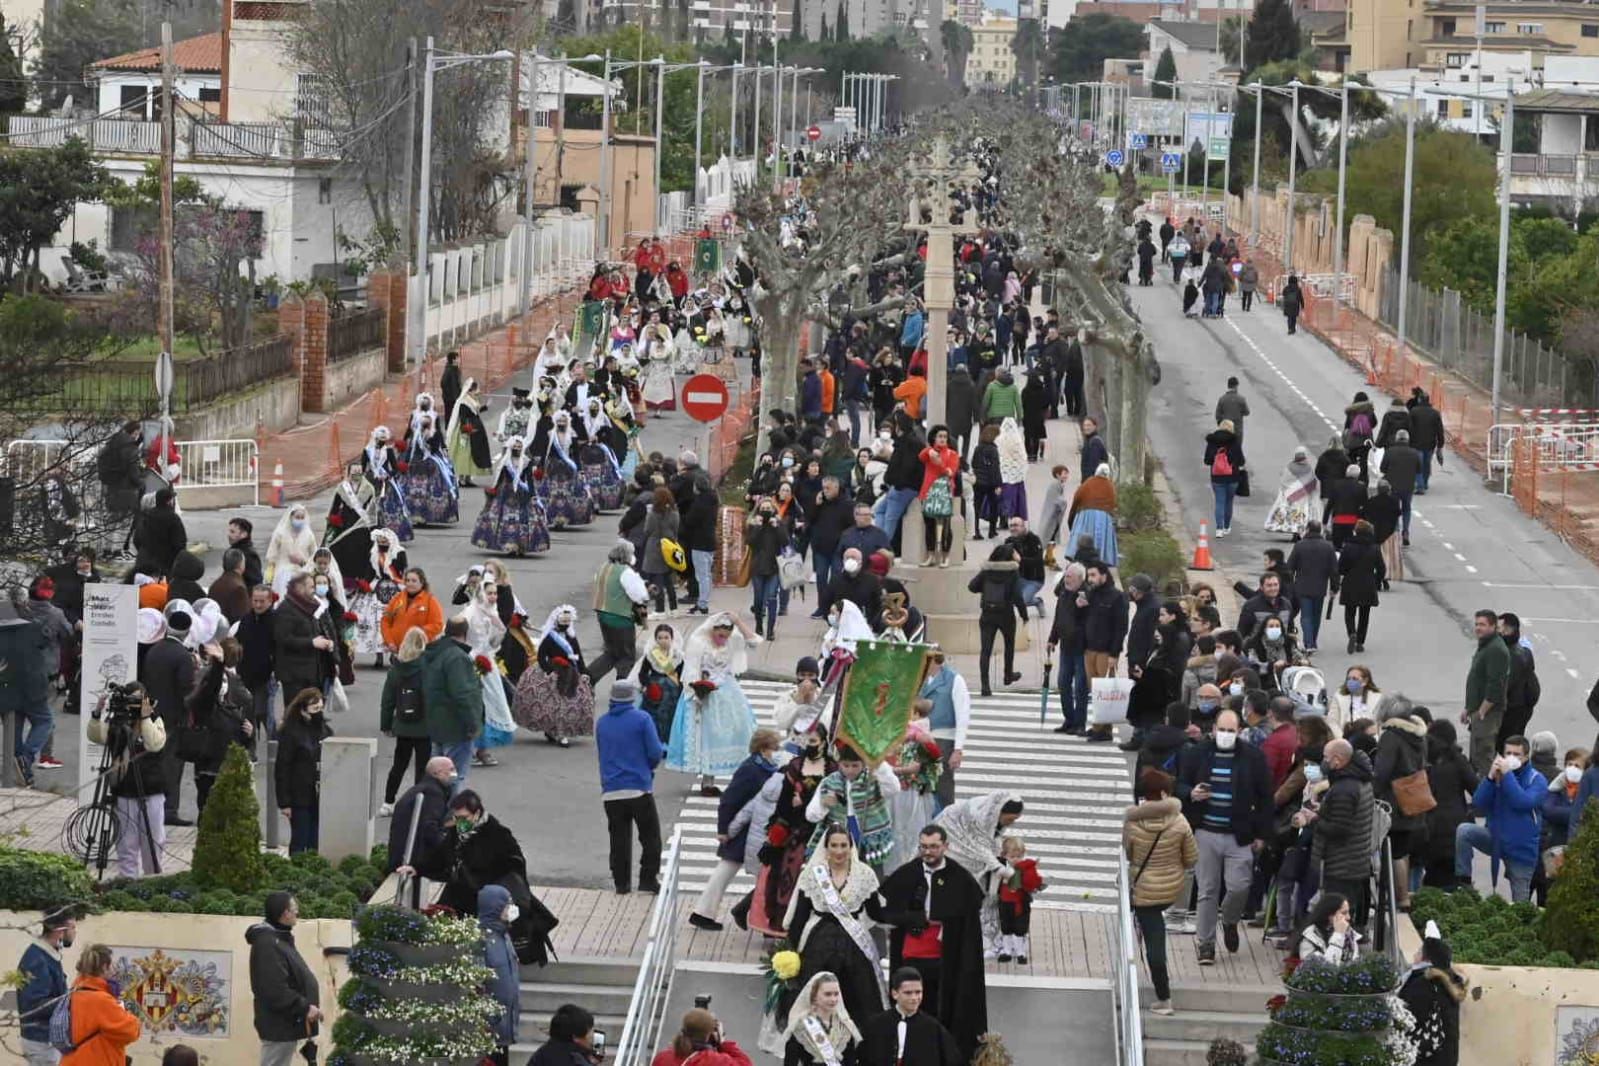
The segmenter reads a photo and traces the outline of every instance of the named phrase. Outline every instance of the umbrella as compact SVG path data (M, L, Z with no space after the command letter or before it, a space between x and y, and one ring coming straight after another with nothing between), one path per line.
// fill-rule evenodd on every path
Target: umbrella
M1043 670L1040 702L1040 722L1041 728L1045 723L1048 709L1050 689L1050 682L1053 672L1053 661L1047 653Z

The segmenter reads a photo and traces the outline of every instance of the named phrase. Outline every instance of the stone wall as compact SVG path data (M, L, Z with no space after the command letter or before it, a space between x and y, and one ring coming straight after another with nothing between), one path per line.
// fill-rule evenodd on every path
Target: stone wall
M175 416L176 435L179 440L215 440L255 438L259 428L275 431L294 426L301 410L301 380L297 377L279 377L235 396L231 396L208 406Z
M379 347L333 363L329 357L329 330L331 315L326 298L318 291L302 296L292 293L279 305L279 328L293 338L296 364L300 375L302 410L314 413L334 411L355 397L382 383L389 369L391 357L387 347ZM396 334L391 326L388 336L391 343Z
M1398 254L1393 232L1377 227L1371 215L1357 215L1348 220L1349 231L1345 248L1345 272L1355 276L1355 307L1365 315L1375 318L1382 301L1383 269ZM1336 259L1336 200L1302 192L1296 194L1297 205L1294 218L1293 265L1301 274L1332 274ZM1280 260L1284 252L1289 199L1286 187L1261 191L1258 222L1262 247ZM1234 233L1249 234L1255 221L1252 217L1253 190L1245 188L1243 195L1227 197L1228 224Z
M115 912L80 918L74 947L64 951L64 964L70 979L80 951L89 944L102 943L112 946L116 965L127 959L135 973L145 975L143 984L125 982L124 997L142 994L157 1025L146 1024L142 1039L128 1050L134 1063L156 1063L171 1044L185 1042L196 1049L205 1063L249 1064L259 1060L260 1043L254 1030L246 930L261 919L242 917ZM294 942L319 982L321 1006L326 1015L318 1041L319 1061L325 1061L331 1049L330 1032L338 1014L336 990L347 976L345 954L354 941L351 921L306 919L296 925ZM0 911L0 956L14 964L32 940L39 914ZM186 1004L179 996L199 996L196 1012L210 1015L214 1006L226 1029L208 1036L179 1028L178 1014ZM172 974L171 966L191 961L203 968ZM215 964L215 972L204 972L206 964Z
M380 347L366 350L348 358L327 364L324 371L324 410L335 410L384 381L388 370L388 354L386 348Z

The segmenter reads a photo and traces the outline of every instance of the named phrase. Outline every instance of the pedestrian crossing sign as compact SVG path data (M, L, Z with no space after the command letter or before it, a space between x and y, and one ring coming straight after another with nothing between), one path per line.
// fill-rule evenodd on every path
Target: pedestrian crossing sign
M695 271L701 274L711 274L721 270L721 242L714 239L699 239L696 243L694 265Z
M1130 134L1130 148L1134 150L1145 150L1148 146L1148 141L1147 136L1143 133L1135 132Z

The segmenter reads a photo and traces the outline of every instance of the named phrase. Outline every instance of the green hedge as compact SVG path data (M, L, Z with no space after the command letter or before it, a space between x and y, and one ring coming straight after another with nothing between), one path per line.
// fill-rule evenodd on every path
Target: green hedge
M1533 903L1512 903L1497 895L1481 896L1473 888L1462 888L1450 894L1437 889L1425 889L1412 895L1411 920L1420 931L1429 920L1436 922L1453 951L1456 963L1542 967L1599 969L1599 961L1582 961L1563 948L1551 950L1547 942L1563 940L1551 910L1542 913ZM1589 909L1599 908L1599 901L1591 898L1586 902Z
M1180 590L1186 571L1186 560L1180 545L1164 528L1129 534L1118 537L1118 570L1126 579L1142 572L1150 577L1160 594L1165 595L1174 587Z
M95 887L86 866L67 855L26 850L0 844L0 909L54 911L67 906L77 906L87 910L93 906Z
M1117 507L1116 522L1118 530L1123 534L1143 532L1162 528L1164 524L1164 510L1153 488L1139 481L1125 481L1116 485Z
M1541 937L1543 945L1558 953L1563 952L1581 963L1599 968L1599 897L1599 802L1589 800L1580 827L1568 841L1561 870L1551 884Z

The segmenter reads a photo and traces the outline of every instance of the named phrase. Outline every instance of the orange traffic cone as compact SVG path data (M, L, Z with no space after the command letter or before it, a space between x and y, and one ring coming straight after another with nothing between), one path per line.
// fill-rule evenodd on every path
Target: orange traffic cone
M1214 570L1210 549L1208 523L1202 521L1197 545L1189 569L1205 571Z
M283 465L280 459L275 463L271 487L271 507L280 508L284 505L284 492Z

